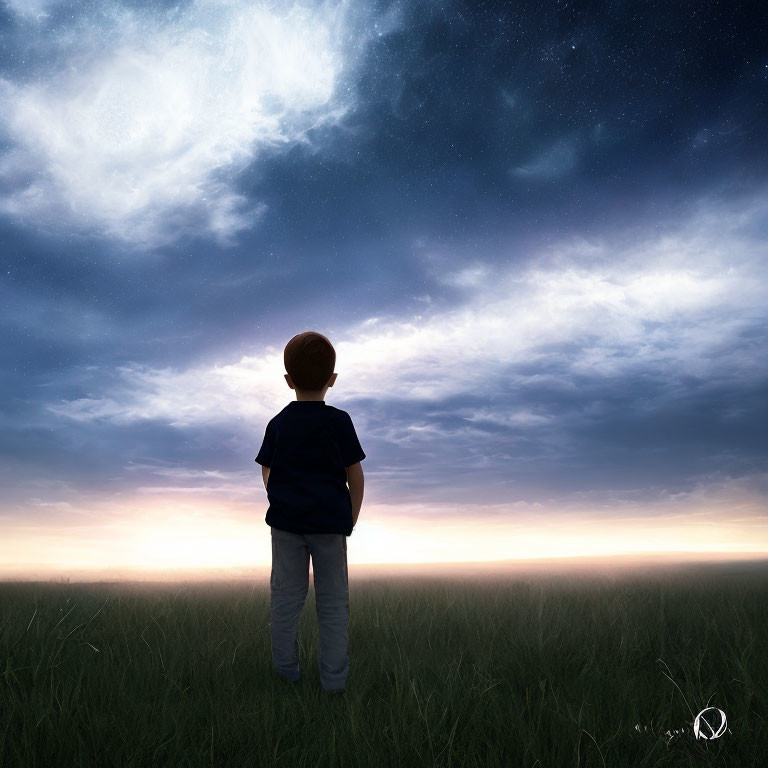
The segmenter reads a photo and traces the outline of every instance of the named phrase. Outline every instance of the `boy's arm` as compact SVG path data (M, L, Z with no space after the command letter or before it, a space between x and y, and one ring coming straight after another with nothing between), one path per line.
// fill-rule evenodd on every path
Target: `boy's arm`
M358 462L346 468L347 478L352 505L352 513L353 527L355 526L360 512L364 493L364 477L361 462Z
M262 466L262 475L264 484L266 490L268 481L270 471L269 467Z

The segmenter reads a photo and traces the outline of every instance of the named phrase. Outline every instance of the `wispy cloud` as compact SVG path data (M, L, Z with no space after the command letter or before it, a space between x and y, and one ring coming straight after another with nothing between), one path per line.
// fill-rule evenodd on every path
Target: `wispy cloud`
M236 175L263 154L296 142L312 143L312 129L339 121L353 102L344 77L362 43L378 31L356 29L347 3L317 5L196 1L182 11L135 11L116 4L104 4L95 18L79 18L77 32L39 27L48 56L37 77L14 80L0 79L0 124L11 148L0 157L0 212L24 224L51 229L94 232L142 247L160 246L184 234L209 234L226 243L238 232L254 225L267 209L268 201L254 202L237 190ZM37 2L35 14L44 14L47 3Z
M574 381L619 379L636 375L659 384L637 408L653 408L655 397L670 398L685 390L687 377L698 377L704 387L759 380L767 374L764 357L756 355L750 329L765 327L764 287L768 268L759 239L747 232L752 220L704 205L675 233L655 236L629 246L608 242L565 241L549 254L541 254L530 269L475 266L459 282L467 291L464 301L454 308L432 310L409 318L374 316L342 331L325 330L335 342L339 375L332 401L393 399L424 403L480 393L492 403L496 422L534 429L549 422L549 414L510 402L510 388L539 387L545 381L566 391L578 388ZM225 365L203 365L183 370L127 364L119 369L125 387L102 395L47 406L55 414L81 421L104 420L120 424L155 419L176 427L233 423L242 419L262 422L283 405L290 394L283 380L282 347L267 346L264 350ZM461 413L468 422L490 417L486 407ZM760 197L749 208L753 218L764 213L767 201ZM445 281L455 285L456 279L447 275Z
M512 167L510 171L511 175L519 178L548 179L559 177L571 171L576 165L578 154L578 148L576 140L562 137L555 141L552 145L533 157L523 165Z
M22 19L34 22L38 22L48 18L50 14L49 9L59 3L59 0L4 0L5 5L18 17Z

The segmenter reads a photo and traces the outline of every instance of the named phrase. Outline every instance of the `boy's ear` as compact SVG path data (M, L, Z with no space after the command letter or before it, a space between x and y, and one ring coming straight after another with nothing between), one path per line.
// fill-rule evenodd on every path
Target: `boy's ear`
M288 374L285 374L284 377L285 378L288 385L291 389L295 389L295 388Z
M328 387L332 387L335 382L337 377L337 373L333 373L329 381Z

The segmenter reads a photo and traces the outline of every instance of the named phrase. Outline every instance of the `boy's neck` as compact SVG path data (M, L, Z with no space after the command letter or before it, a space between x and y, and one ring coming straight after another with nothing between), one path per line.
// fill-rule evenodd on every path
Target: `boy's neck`
M296 399L297 402L324 402L324 398L325 392L321 392L313 393L301 392L297 392Z

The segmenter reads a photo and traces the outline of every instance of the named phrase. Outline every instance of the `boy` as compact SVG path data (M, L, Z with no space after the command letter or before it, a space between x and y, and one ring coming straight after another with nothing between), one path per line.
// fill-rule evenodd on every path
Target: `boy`
M287 385L296 391L298 397L268 422L263 443L255 461L260 463L269 504L265 520L271 528L272 554L270 622L273 659L279 675L296 682L299 678L298 623L309 585L309 560L312 556L319 637L317 659L322 687L330 693L344 692L350 667L348 652L349 598L346 541L358 519L363 497L364 479L360 462L365 458L349 414L324 402L325 391L335 383L335 350L326 336L309 330L292 338L283 350Z

